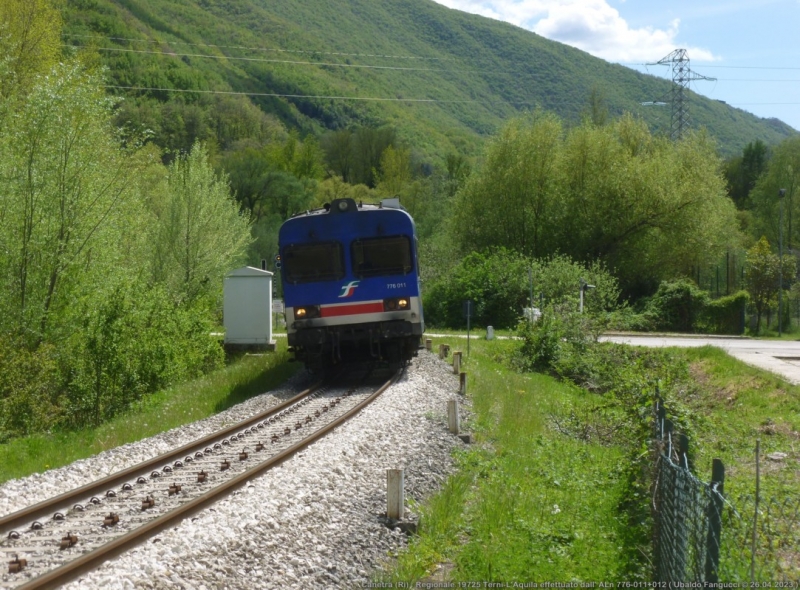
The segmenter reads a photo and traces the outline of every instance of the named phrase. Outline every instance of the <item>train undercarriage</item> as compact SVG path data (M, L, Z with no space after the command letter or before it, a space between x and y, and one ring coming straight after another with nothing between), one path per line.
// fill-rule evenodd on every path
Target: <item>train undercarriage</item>
M417 354L421 340L420 327L402 320L390 320L388 321L346 325L303 328L288 335L289 350L293 353L296 361L304 362L307 368L313 372L324 372L345 362L375 362L398 368L405 365Z

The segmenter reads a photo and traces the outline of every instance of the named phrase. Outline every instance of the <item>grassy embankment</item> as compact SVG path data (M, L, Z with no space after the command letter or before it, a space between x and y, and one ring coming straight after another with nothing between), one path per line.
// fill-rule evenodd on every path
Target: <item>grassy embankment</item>
M195 380L166 389L146 398L128 412L101 426L74 432L59 432L16 439L0 445L0 483L5 481L62 466L105 450L142 439L179 426L211 416L253 396L276 387L301 368L300 364L288 364L289 355L285 338L277 338L278 351L260 356L244 355L234 358L225 368Z
M747 365L729 356L719 349L708 346L684 351L698 385L698 393L688 393L681 401L691 410L695 424L692 448L697 472L707 480L713 458L720 458L726 466L726 492L730 495L752 494L755 490L755 443L759 438L761 450L761 490L764 497L779 496L797 492L800 479L797 461L800 456L800 386L792 385L775 375ZM769 460L766 456L774 453L786 453L787 457L780 461Z
M602 437L586 440L557 426L578 417L587 424L603 410L602 397L544 375L515 373L504 365L514 342L471 342L472 357L465 363L475 415L469 427L477 436L477 443L458 458L460 469L436 496L417 509L423 515L420 533L384 577L394 581L445 580L469 582L477 580L514 582L555 581L618 581L648 577L646 535L648 524L631 517L647 513L646 498L627 483L628 450ZM789 453L787 461L762 466L762 492L765 497L784 495L798 489L795 444L800 438L800 389L769 373L746 365L713 347L670 351L688 365L695 382L671 403L688 423L696 475L708 481L712 458L722 458L727 470L726 493L753 492L755 438L761 438L762 455L776 451ZM465 342L450 337L439 339L463 350ZM636 502L644 510L628 510Z
M553 426L553 418L591 407L595 396L579 388L540 374L519 374L508 369L496 359L508 355L517 344L512 341L471 341L471 355L464 365L469 377L469 396L473 402L474 420L468 425L479 441L459 457L460 473L450 478L441 492L422 508L422 530L408 551L400 556L395 570L386 576L393 581L416 581L425 578L435 564L446 563L447 578L459 581L491 580L500 581L610 580L623 578L628 564L624 520L617 509L626 492L622 468L625 451L617 445L582 441L562 435ZM455 349L466 350L465 342L450 338L434 339L434 348L440 342L449 342Z

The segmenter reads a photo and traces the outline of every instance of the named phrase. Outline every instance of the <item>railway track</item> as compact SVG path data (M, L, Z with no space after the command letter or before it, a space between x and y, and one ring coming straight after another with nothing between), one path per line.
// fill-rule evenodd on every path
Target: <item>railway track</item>
M403 371L396 372L387 380L364 370L360 376L347 375L347 380L359 384L347 387L333 383L315 385L283 403L245 421L146 462L0 519L0 555L9 566L0 576L0 588L16 589L53 588L90 570L199 511L247 483L250 479L279 464L359 412L399 378Z

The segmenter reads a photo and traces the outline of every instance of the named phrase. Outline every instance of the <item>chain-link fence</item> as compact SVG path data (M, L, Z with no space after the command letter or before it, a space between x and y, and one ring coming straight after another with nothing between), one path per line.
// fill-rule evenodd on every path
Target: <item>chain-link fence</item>
M757 500L755 495L744 495L734 498L727 497L722 515L722 552L720 562L720 580L760 582L762 587L771 583L781 583L788 587L796 587L800 581L800 498Z
M656 580L664 582L697 582L701 583L756 582L765 587L777 583L791 583L795 588L800 580L800 495L780 500L760 498L758 494L750 496L726 497L724 490L724 467L721 461L714 459L711 481L707 483L700 480L692 472L689 460L689 441L684 435L674 432L661 400L656 403L655 437L657 461L654 472L653 508L654 522L654 565Z

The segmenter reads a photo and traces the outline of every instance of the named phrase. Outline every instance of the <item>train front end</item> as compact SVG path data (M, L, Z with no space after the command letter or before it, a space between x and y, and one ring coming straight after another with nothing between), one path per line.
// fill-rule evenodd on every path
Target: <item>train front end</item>
M337 199L323 209L308 212L294 217L283 224L279 236L288 341L296 359L303 362L312 370L324 370L345 361L375 360L395 365L403 364L417 353L424 327L417 262L417 245L413 220L395 199L383 201L380 205L358 205L353 199Z

